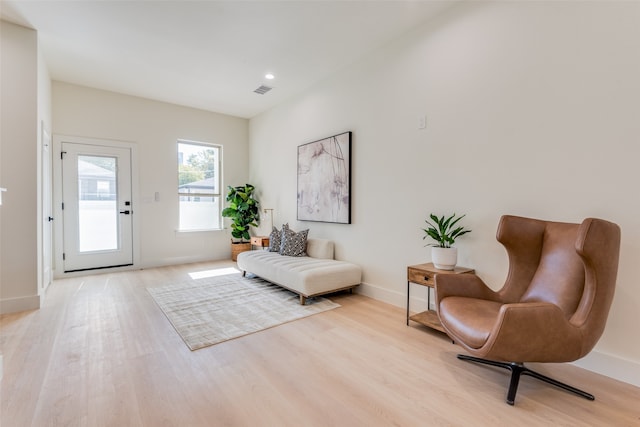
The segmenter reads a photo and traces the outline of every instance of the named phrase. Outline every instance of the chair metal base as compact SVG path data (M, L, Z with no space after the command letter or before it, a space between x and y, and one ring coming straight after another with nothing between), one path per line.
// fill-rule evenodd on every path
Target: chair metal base
M521 374L522 375L527 375L578 395L591 401L596 400L594 396L581 390L541 374L526 367L522 363L508 362L499 362L465 355L457 354L458 359L504 368L510 370L512 374L506 400L509 405L514 405L515 398Z

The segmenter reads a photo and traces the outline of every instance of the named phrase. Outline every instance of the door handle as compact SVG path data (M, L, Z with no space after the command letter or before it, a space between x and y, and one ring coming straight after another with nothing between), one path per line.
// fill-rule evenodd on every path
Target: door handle
M120 211L120 215L121 214L129 215L131 213L130 210L123 210L125 211Z
M54 218L49 216L48 219L49 223L50 222L54 220Z

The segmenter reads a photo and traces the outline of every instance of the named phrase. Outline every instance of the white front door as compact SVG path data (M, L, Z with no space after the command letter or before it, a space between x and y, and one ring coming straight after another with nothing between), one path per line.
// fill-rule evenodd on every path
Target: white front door
M131 150L127 148L76 143L62 142L63 255L64 272L68 272L131 265L133 264L131 174Z

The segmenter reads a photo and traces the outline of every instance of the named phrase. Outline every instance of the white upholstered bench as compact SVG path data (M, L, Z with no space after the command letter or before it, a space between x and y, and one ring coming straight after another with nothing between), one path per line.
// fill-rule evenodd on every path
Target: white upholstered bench
M306 251L308 256L300 257L285 256L278 253L261 250L241 252L237 258L237 265L243 272L244 277L248 271L266 280L299 294L301 304L305 304L308 297L317 296L343 290L352 289L361 283L362 270L358 265L342 261L334 260L334 245L332 241L321 239L308 239Z

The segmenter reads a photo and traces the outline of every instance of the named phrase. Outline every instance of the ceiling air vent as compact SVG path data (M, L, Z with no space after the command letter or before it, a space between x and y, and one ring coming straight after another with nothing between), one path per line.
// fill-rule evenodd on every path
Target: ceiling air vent
M272 89L273 88L263 85L262 85L253 91L256 93L261 94L261 95L266 93Z

